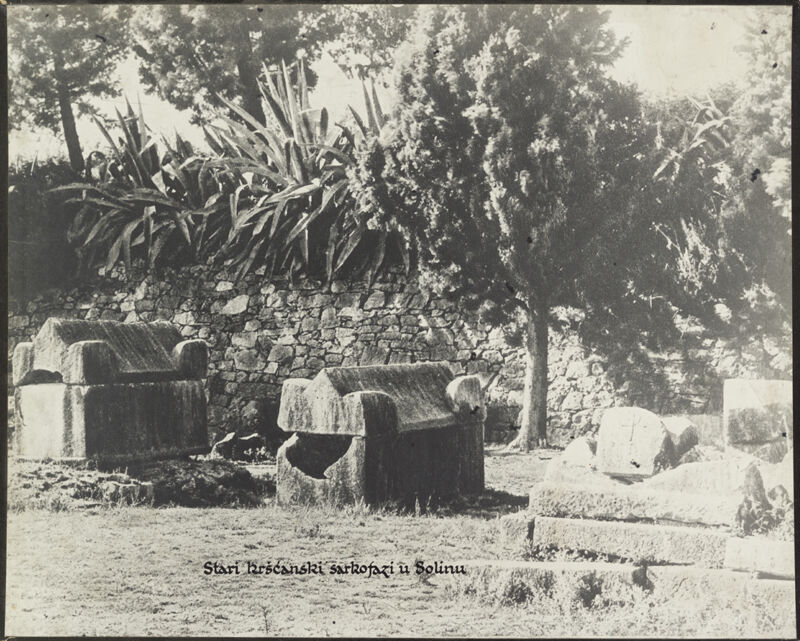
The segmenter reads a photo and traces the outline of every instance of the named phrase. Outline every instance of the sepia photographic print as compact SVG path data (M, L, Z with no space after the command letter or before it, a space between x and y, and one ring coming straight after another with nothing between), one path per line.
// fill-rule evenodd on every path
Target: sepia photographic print
M4 636L516 637L797 638L794 527L791 154L792 5L390 4L49 4L3 1L8 63L8 422Z

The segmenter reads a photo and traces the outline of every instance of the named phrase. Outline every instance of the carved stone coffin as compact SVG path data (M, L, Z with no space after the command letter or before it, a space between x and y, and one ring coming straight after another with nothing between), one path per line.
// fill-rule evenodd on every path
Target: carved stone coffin
M207 345L201 340L184 341L176 328L166 322L128 323L49 318L31 343L19 343L14 350L12 367L17 421L15 436L17 455L24 458L67 460L93 459L104 460L151 458L208 451L206 401L203 384L207 366Z
M280 447L277 456L277 496L280 503L319 503L344 504L362 501L369 504L391 501L426 501L431 498L482 492L484 483L483 436L485 408L479 379L475 376L454 377L446 363L418 363L412 364L325 368L313 379L288 379L283 384L278 423L281 429L295 434Z

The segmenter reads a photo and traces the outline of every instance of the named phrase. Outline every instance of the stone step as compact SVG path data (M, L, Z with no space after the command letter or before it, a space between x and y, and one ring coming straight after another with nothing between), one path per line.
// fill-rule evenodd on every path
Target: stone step
M465 594L492 595L514 599L514 595L528 595L532 597L549 597L556 593L567 594L577 600L581 597L576 591L583 587L594 586L594 590L601 591L605 598L630 600L632 594L640 593L644 570L631 564L587 562L548 562L492 560L463 561L465 574L446 576L448 588L452 591Z
M656 525L611 521L597 521L586 519L570 519L536 516L533 531L533 543L544 546L551 545L559 548L607 554L629 559L637 562L643 560L660 563L693 564L709 568L722 568L725 555L726 536L719 532L702 528Z
M724 567L736 570L754 571L777 577L791 579L795 579L794 542L772 540L760 537L754 538L738 538L730 537L727 542L724 559Z
M597 487L586 485L568 485L546 482L542 482L533 486L530 492L529 509L536 515L585 519L668 522L723 527L730 527L734 522L741 498L734 495L707 495L651 490L637 486Z
M647 597L654 603L672 608L728 610L738 615L746 611L753 619L753 627L758 630L762 625L772 628L795 631L795 586L793 581L755 578L750 574L723 569L710 569L687 566L658 566L638 567L631 564L588 562L536 562L492 560L462 562L466 573L445 576L449 590L458 594L467 594L523 600L519 596L568 598L578 603L595 594L604 601L625 602Z

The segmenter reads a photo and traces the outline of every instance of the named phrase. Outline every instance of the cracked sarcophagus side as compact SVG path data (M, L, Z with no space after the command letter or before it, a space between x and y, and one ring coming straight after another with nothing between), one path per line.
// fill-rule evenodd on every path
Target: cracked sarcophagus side
M207 345L201 340L185 340L174 326L165 322L129 323L51 318L47 320L32 342L18 344L14 350L12 367L17 421L15 440L17 455L24 458L66 460L125 460L208 452L206 401L203 384L207 366Z
M283 385L278 423L280 428L294 435L279 448L277 459L277 496L280 503L316 503L347 504L362 501L369 504L478 493L484 489L483 436L485 408L479 379L475 376L454 377L447 363L419 363L377 366L324 368L314 379L287 379Z

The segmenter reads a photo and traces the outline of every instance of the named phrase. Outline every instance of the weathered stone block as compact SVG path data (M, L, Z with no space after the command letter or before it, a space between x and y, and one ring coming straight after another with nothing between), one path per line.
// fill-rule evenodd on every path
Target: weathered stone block
M629 600L635 595L643 595L645 570L629 564L588 562L546 562L503 560L463 561L464 572L445 577L449 589L454 592L487 595L502 598L508 588L512 586L534 598L550 597L557 592L564 598L570 594L575 603L585 606L591 597L584 588L592 584L604 598L613 601ZM516 595L507 595L512 598Z
M608 475L634 479L646 478L662 470L672 467L676 461L674 447L667 431L660 419L653 413L641 408L629 407L614 407L604 411L597 438L597 466L599 470Z
M699 443L699 431L689 418L685 416L666 416L661 419L672 441L675 451L675 455L678 459Z
M687 494L642 488L637 486L601 487L594 485L566 485L549 482L541 482L531 488L529 506L530 510L539 515L570 518L630 521L657 521L730 527L734 523L740 502L735 496L719 495Z
M642 486L654 489L691 494L716 494L743 495L747 467L752 464L752 458L744 456L739 456L713 461L687 463L643 481Z
M534 531L536 518L534 514L528 510L525 510L502 516L498 520L498 526L502 534L507 540L522 543L532 540Z
M737 449L748 452L771 462L779 462L787 450L792 437L793 391L792 381L728 379L723 384L723 429L725 449Z
M202 381L166 381L150 383L128 383L105 385L68 385L59 383L21 386L16 392L19 425L17 453L23 458L84 459L110 460L207 452L206 404Z
M761 537L745 538L730 537L727 542L724 560L724 566L729 569L748 571L757 571L771 576L791 579L795 579L794 546L794 541L778 541Z
M558 548L612 555L636 561L663 562L678 564L695 564L703 567L714 568L722 567L727 538L724 534L700 528L606 521L597 521L586 519L568 519L538 516L533 534L533 543L544 546L551 545Z

